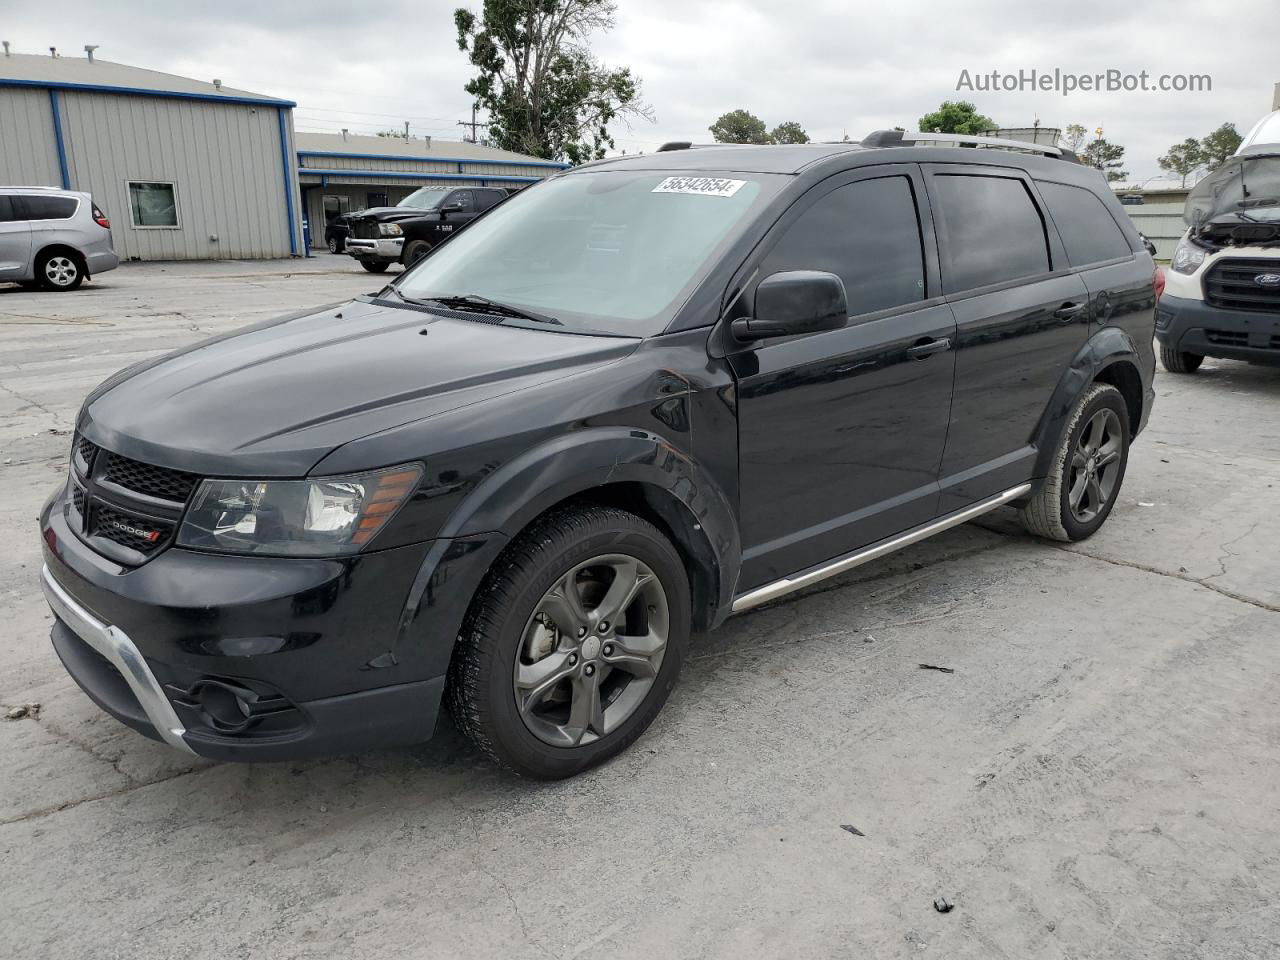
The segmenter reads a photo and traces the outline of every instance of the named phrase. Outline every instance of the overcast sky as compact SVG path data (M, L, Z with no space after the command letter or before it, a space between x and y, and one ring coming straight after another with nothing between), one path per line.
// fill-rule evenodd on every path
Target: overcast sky
M914 129L920 116L946 99L968 98L1001 125L1102 126L1108 139L1127 146L1126 167L1135 181L1159 175L1156 159L1171 144L1233 121L1243 134L1271 105L1273 85L1280 80L1280 1L1235 0L1218 11L1205 0L1161 0L1151 3L1078 0L1049 4L1013 0L854 2L779 0L618 0L618 26L592 39L595 52L609 65L628 65L640 76L657 121L615 130L619 149L648 152L667 139L710 140L707 128L722 112L744 106L773 126L784 120L798 120L816 140L859 138L869 130L898 126ZM0 0L0 36L24 54L44 52L51 44L67 55L83 55L84 43L100 44L99 57L296 100L297 129L369 133L410 120L412 132L450 138L462 135L456 121L470 117L470 100L462 89L471 68L457 48L451 12L459 3L430 0L309 0L305 3L223 0L216 5L150 0L59 0L54 19L47 0ZM959 74L1033 69L1090 74L1112 69L1135 74L1209 74L1210 92L956 92Z

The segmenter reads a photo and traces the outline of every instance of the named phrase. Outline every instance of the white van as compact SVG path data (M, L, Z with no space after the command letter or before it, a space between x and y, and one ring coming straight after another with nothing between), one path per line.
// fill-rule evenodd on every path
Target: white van
M1174 252L1157 312L1156 333L1162 365L1173 373L1193 373L1207 356L1280 366L1280 110L1261 119L1249 132L1236 154L1191 190L1183 216L1189 227Z

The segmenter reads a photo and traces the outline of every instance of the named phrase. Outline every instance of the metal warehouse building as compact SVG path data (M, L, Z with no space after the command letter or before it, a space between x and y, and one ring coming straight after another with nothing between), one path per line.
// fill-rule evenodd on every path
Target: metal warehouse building
M325 220L342 213L395 202L426 183L521 184L540 179L565 166L469 143L294 133L294 102L95 58L12 54L6 45L0 60L0 184L56 186L90 192L111 220L115 248L122 258L143 260L272 258L304 254L303 219L311 219L314 246L322 246Z
M11 185L49 185L90 192L111 220L115 249L123 259L253 258L287 256L301 251L301 222L293 141L292 102L105 61L82 58L10 54L0 59L0 183Z
M323 225L337 215L377 206L393 205L425 184L519 186L540 179L568 166L467 142L305 133L297 133L298 171L314 246L323 246Z

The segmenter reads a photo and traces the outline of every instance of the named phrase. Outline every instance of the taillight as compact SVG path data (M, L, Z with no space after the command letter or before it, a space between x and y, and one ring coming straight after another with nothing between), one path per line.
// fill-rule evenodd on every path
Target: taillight
M1166 281L1164 273L1161 267L1157 266L1154 271L1153 282L1154 293L1157 300L1161 297L1165 289Z
M92 215L95 222L104 229L110 229L110 221L95 203L92 208Z

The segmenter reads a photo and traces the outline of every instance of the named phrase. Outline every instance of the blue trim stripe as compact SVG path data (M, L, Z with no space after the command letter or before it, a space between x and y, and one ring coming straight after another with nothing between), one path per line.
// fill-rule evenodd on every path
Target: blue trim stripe
M522 176L473 174L431 173L388 171L375 171L298 167L298 175L312 175L324 177L354 177L366 181L372 180L376 182L388 178L424 180L458 180L476 182L480 181L491 182L536 182L543 178Z
M309 157L384 160L407 162L428 162L500 166L516 166L565 169L571 167L568 163L530 159L531 160L513 160L462 158L425 155L419 157L399 155L345 153L340 151L320 151L298 150L298 158Z
M280 146L289 238L291 256L297 256L298 252L297 239L295 229L295 221L292 179L290 173L289 148L285 117L285 107L280 107L278 111Z
M170 99L192 100L257 106L296 107L296 102L271 98L260 98L160 90L120 86L51 81L42 81L7 78L0 78L0 87L14 87L99 93L109 93Z
M50 89L49 93L55 142L63 189L70 189L70 178L61 118L59 98L55 90Z

